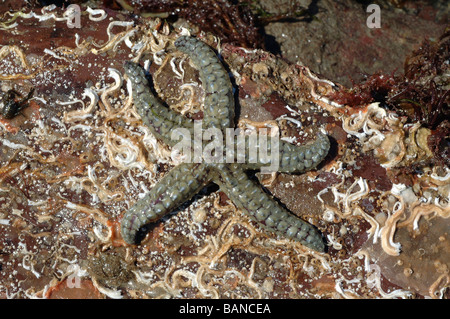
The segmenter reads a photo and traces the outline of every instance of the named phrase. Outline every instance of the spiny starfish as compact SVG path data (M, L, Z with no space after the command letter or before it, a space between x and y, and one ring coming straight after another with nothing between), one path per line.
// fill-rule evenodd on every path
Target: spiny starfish
M257 184L246 175L245 171L258 169L271 164L277 164L280 172L297 173L313 169L324 159L330 147L329 138L320 132L314 142L307 145L296 146L279 140L279 155L277 163L269 163L265 160L248 156L249 139L245 138L245 163L227 163L223 160L215 163L203 161L196 163L182 163L172 169L140 200L124 214L121 224L122 237L128 244L138 244L137 234L142 227L156 221L190 199L205 186L212 182L217 184L238 208L268 231L298 241L304 245L320 252L326 251L322 236L315 227L292 214L281 206ZM175 42L175 46L190 57L191 61L198 70L205 93L203 113L203 127L219 129L222 133L227 128L234 128L234 102L231 83L228 74L212 49L200 40L192 37L181 36ZM172 147L178 142L171 139L171 132L178 128L185 128L192 134L194 130L194 121L164 106L150 91L144 71L137 63L125 62L124 70L132 85L132 93L135 106L143 121L157 138ZM268 152L273 148L269 139L267 143ZM234 142L239 143L236 137Z

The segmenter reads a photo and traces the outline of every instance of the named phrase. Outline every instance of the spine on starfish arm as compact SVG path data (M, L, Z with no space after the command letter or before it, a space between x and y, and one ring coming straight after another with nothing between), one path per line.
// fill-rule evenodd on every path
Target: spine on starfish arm
M176 128L182 127L193 131L193 121L166 107L151 93L143 68L138 64L128 61L124 63L124 70L131 82L133 98L137 111L142 118L144 124L148 126L156 137L171 146L175 145L177 142L170 138L172 131Z
M261 224L263 228L274 233L297 241L308 247L320 252L325 252L325 245L322 236L315 227L292 214L281 206L268 194L262 191L260 187L247 177L244 171L234 164L229 167L224 165L219 168L218 173L221 177L219 183L222 189L237 207L249 216L254 220Z
M150 191L124 214L121 224L121 230L122 238L129 244L138 244L140 240L137 237L139 230L144 226L150 223L155 222L187 201L203 187L210 182L209 170L205 168L203 164L185 164L183 163L168 172Z
M205 127L214 127L224 129L229 127L233 127L234 113L234 101L232 87L228 73L220 62L215 53L207 44L193 37L181 36L175 42L175 46L181 51L187 54L199 72L200 77L205 93L204 109L203 110L204 116L203 120Z

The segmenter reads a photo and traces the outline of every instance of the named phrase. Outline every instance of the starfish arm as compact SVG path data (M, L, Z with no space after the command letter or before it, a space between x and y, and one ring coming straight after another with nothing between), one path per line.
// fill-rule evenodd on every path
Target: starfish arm
M130 244L135 244L137 240L136 236L140 228L159 219L174 210L183 203L189 200L202 188L209 183L209 170L202 164L194 164L182 163L171 170L155 185L145 197L141 199L125 213L121 222L121 233L124 240Z
M270 171L274 171L286 173L299 173L311 170L317 167L321 161L325 158L328 153L330 146L329 138L324 133L319 133L314 141L308 144L298 146L278 139L278 146L275 146L270 138L266 136L260 136L255 148L249 144L249 139L251 139L251 135L245 137L245 141L239 140L239 138L235 138L235 144L238 150L243 148L245 156L245 162L241 164L244 169L258 170L265 166ZM264 145L261 142L261 138L267 139ZM243 147L240 145L245 142ZM235 157L237 163L238 158Z
M258 185L248 178L244 171L236 165L223 165L216 171L220 176L215 182L219 184L221 188L238 208L249 215L252 219L261 224L263 228L276 234L298 241L304 245L320 252L325 252L325 247L323 238L316 228L310 224L293 215L281 206L268 194L263 191Z
M328 154L330 147L330 142L328 136L322 133L319 133L314 141L309 144L297 146L284 141L280 141L280 151L278 172L294 173L299 173L311 170L318 166Z
M205 92L204 108L203 112L204 116L203 121L206 128L212 127L219 128L223 130L229 127L233 127L234 111L234 103L232 87L228 73L220 62L214 51L205 43L193 37L181 36L175 41L175 45L179 50L188 55L195 66L199 71L200 78Z
M171 146L175 145L177 141L171 139L171 134L174 129L179 128L185 128L191 130L191 136L193 136L193 121L170 109L162 105L156 97L151 93L143 68L138 64L128 61L124 63L124 69L126 74L131 81L132 85L132 93L137 112L142 118L144 124L148 126L157 139L161 140Z

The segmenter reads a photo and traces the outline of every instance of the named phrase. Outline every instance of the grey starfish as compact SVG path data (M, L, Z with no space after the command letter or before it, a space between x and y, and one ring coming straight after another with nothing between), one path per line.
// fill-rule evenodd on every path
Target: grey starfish
M257 184L246 175L245 170L258 169L271 164L258 158L252 159L248 157L249 139L244 140L246 153L244 163L226 163L222 161L215 163L202 162L198 163L182 163L171 170L140 200L124 214L121 224L122 237L128 244L138 244L137 234L142 227L156 221L190 199L204 187L210 183L216 183L240 210L246 213L264 229L297 241L313 249L322 252L326 250L322 236L315 227L292 214L281 206ZM227 73L212 49L203 42L192 37L181 36L174 42L177 48L188 55L193 63L199 70L200 78L205 91L203 127L223 130L233 127L234 105L232 86ZM132 84L132 94L137 111L141 116L144 124L148 125L155 137L173 147L177 142L171 139L171 132L178 128L184 128L194 134L194 122L162 105L149 89L144 71L137 63L125 62L124 66L125 72ZM298 173L313 169L322 161L328 152L330 144L327 136L320 133L314 142L308 145L297 146L281 141L279 143L279 158L277 164L280 172ZM270 153L273 145L268 141L267 148ZM239 143L236 137L234 142Z

